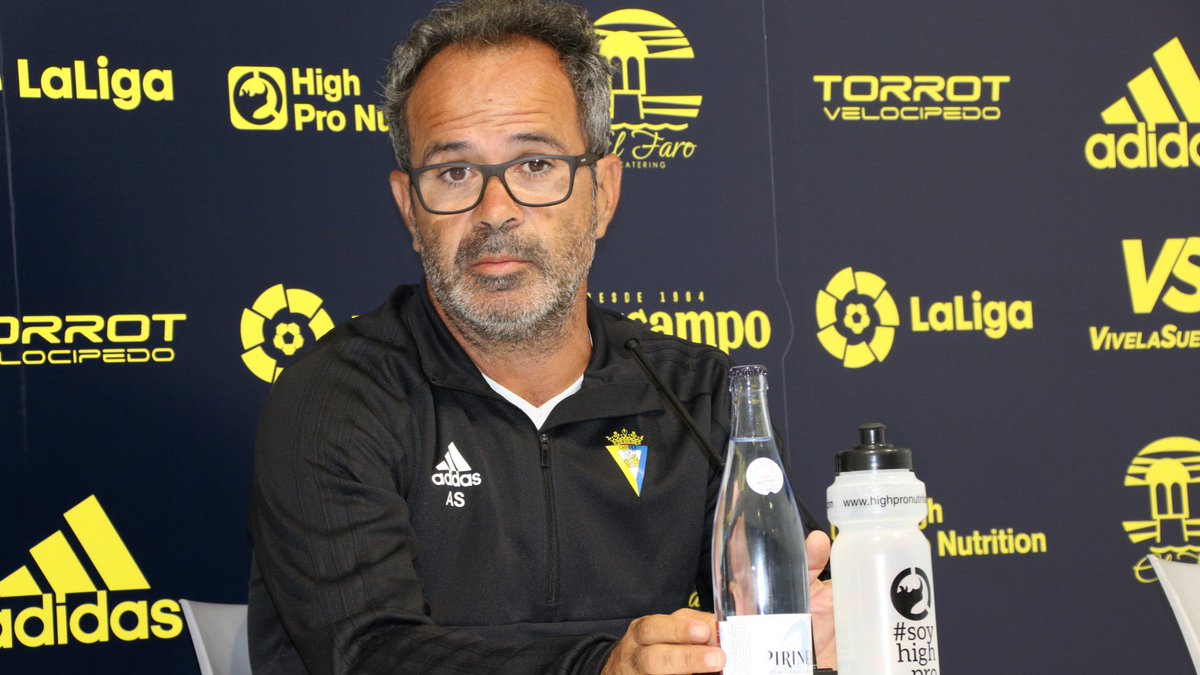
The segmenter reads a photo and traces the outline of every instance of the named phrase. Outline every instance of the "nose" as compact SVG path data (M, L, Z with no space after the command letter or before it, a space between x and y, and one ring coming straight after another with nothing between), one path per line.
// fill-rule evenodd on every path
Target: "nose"
M482 200L476 208L479 224L485 226L493 228L511 228L517 224L523 212L521 205L515 202L498 176L489 176L485 184Z

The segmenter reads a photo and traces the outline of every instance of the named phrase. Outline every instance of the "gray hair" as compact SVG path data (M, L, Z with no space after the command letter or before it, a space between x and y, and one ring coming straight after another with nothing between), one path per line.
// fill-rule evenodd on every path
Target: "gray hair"
M388 65L384 85L384 112L397 162L403 170L411 167L411 154L406 107L419 71L443 48L453 45L501 45L523 36L543 43L555 50L575 93L581 128L589 152L604 154L609 146L609 98L611 65L600 53L594 28L583 8L556 0L464 0L454 4L434 9L428 17L414 24L409 38L395 47Z

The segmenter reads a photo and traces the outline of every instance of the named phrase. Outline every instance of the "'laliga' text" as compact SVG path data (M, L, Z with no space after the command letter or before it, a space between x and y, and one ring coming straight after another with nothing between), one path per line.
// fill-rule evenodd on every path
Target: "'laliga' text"
M149 69L144 71L134 68L116 68L110 70L108 57L101 55L92 63L82 60L74 60L71 65L47 67L31 71L30 59L17 59L18 96L22 98L35 99L42 98L58 100L107 100L121 110L130 111L139 107L143 100L161 102L174 100L173 72L167 69Z
M988 338L999 339L1005 336L1009 330L1031 330L1034 326L1032 301L1027 300L983 302L981 291L974 291L971 295L971 302L967 303L962 295L957 295L950 301L933 302L923 308L921 297L914 296L910 300L912 331L919 332L982 331Z

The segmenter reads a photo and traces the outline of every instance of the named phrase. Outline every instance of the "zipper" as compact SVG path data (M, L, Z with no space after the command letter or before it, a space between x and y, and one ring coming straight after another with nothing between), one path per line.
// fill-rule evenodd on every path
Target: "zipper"
M547 434L541 433L539 438L543 488L546 510L547 566L548 576L547 576L546 605L551 606L557 606L559 587L559 548L556 511L552 481L549 448L549 439Z

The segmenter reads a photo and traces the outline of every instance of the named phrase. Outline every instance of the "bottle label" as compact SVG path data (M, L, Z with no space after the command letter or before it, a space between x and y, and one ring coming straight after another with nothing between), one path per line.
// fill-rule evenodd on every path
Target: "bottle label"
M784 484L784 475L779 465L772 460L764 457L760 457L749 464L746 470L746 481L749 488L758 494L766 496L780 491Z
M812 675L813 669L811 614L776 614L751 616L732 616L719 623L720 644L726 655L726 665L723 671L724 675Z
M927 497L923 485L909 485L887 484L885 485L869 485L837 486L836 491L831 488L828 494L827 512L831 520L841 518L874 515L887 515L895 511L906 512L915 509L925 512L927 508Z

